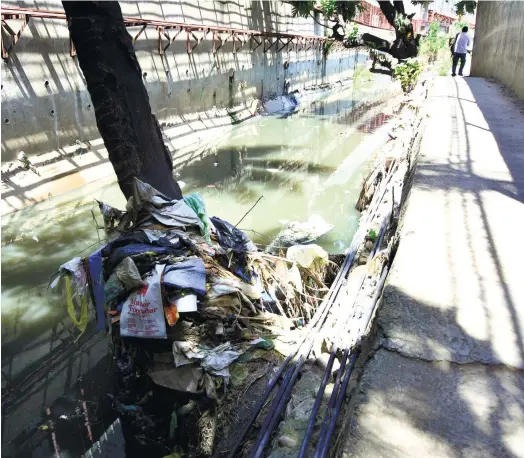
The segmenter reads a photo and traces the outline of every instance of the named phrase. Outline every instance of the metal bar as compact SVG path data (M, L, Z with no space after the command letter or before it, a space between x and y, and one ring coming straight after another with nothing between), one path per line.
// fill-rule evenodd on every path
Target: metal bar
M281 52L286 46L288 46L291 41L291 39L288 39L286 43L283 43L283 40L281 41L282 45L278 50L277 48L277 52Z
M306 47L305 45L305 50L306 52L310 50L311 48L312 50L313 45L310 39L305 39ZM307 44L309 43L310 45L308 46Z
M232 34L235 32L229 31L228 34L227 38L224 41L223 39L223 43L227 42L232 36Z
M220 33L217 33L218 40L220 41L220 46L217 47L219 48L215 48L214 53L215 55L223 46L223 41L221 36Z
M19 40L23 32L27 26L31 17L29 14L25 14L23 18L24 22L17 33L14 33L10 26L6 23L4 19L2 19L2 27L12 36L12 41L8 48L5 48L2 37L2 58L7 61L10 52L12 50ZM4 15L1 16L4 18Z
M159 55L163 55L162 37L163 29L163 28L159 26L157 27L158 37L158 49Z
M264 44L264 53L268 51L277 43L278 39L277 37L277 40L273 41L270 46L266 49L266 47ZM270 37L265 37L265 40L269 41L272 38Z
M189 54L192 53L195 48L199 45L202 40L202 39L199 40L194 34L193 32L187 29L186 30L188 33L187 37L188 51ZM190 37L189 35L193 36L193 37L196 41L195 45L194 45L190 47Z
M12 28L8 25L6 21L2 18L2 24L3 26L10 35L13 36L17 33L15 32L14 32Z
M147 24L143 24L142 28L140 30L135 36L132 41L133 41L133 44L135 44L140 35L143 33L146 28L148 24L146 23Z
M164 52L169 48L177 37L181 34L183 30L181 29L171 38L169 38L169 43L164 48ZM165 32L165 36L169 37L168 32Z
M251 49L251 52L254 52L257 48L261 46L263 42L263 40L259 41L256 39L254 35L251 35L250 39L253 41L254 41L258 44L257 45L256 47Z
M311 38L316 36L310 35L306 35L286 33L265 32L251 29L240 29L236 28L193 24L168 21L143 19L128 17L124 17L124 22L127 27L148 25L150 26L163 27L164 29L181 28L190 29L190 31L197 31L207 29L211 31L222 32L234 32L242 34L250 34L258 36L290 38L298 37ZM28 8L13 7L1 8L1 14L7 19L21 19L24 15L28 15L38 18L66 19L65 13L56 11L41 10ZM328 37L316 37L320 40L330 39Z
M241 44L237 49L237 51L243 48L248 41L249 40L249 36L248 38L240 38L237 34L237 39ZM244 33L243 36L245 35Z

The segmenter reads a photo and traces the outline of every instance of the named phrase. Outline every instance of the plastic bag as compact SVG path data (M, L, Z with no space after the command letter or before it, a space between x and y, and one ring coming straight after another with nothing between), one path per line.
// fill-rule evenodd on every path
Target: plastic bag
M152 338L165 339L167 338L161 292L160 278L165 266L165 265L155 265L155 268L149 276L145 278L146 285L130 295L123 305L120 321L120 332L121 336L144 338Z
M292 261L296 262L303 267L308 268L317 260L322 264L327 264L328 260L328 254L321 246L314 244L309 245L296 245L289 247L287 251L286 258Z
M139 271L134 262L130 257L126 257L116 268L115 272L119 280L122 284L126 291L130 291L144 286L145 282L141 278Z
M105 283L104 288L104 294L105 302L110 310L115 307L119 299L123 299L125 294L125 290L123 286L118 277L116 272L113 272L109 278Z
M197 192L192 194L183 198L183 199L186 204L195 211L198 216L202 222L202 226L201 230L207 242L211 244L210 232L210 228L212 224L206 212L204 202L201 196Z

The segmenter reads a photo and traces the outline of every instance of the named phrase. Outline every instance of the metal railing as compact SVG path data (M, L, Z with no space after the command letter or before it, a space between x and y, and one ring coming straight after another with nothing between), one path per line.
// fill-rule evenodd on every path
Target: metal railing
M297 51L315 49L321 50L323 42L329 39L328 37L276 32L268 32L255 30L216 26L124 17L125 27L141 27L133 37L133 44L148 27L154 27L158 34L158 51L161 56L181 34L185 33L187 54L191 54L204 40L211 39L213 55L217 53L229 39L233 44L233 53L239 52L249 41L251 45L250 53L262 46L265 53L275 47L278 53L286 48ZM31 18L68 20L64 12L12 7L7 8L1 7L1 29L12 38L11 42L8 47L5 47L3 35L1 45L2 58L6 60L23 33ZM7 24L6 20L24 20L21 27L17 33ZM70 38L70 54L73 58L77 54ZM168 44L164 45L166 39Z

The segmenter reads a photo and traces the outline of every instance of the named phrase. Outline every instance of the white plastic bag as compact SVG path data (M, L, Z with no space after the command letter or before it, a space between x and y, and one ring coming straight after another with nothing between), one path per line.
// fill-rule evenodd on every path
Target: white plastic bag
M160 278L165 266L163 265L156 265L150 276L144 278L146 285L138 290L129 295L128 299L124 302L120 319L120 332L121 336L144 338L152 338L165 339L167 338L161 292Z
M289 260L296 262L303 267L308 268L318 259L322 264L328 264L328 254L323 248L318 245L314 244L308 245L295 245L288 248L286 256Z

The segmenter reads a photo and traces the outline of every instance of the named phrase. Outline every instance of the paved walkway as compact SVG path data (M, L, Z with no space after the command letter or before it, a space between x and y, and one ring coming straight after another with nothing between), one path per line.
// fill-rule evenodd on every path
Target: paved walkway
M378 319L383 335L380 348L366 367L358 396L352 430L345 447L345 457L524 457L524 115L521 107L504 96L498 85L483 79L440 77L430 92L431 117L422 141L420 157L402 228L402 238L387 285Z

